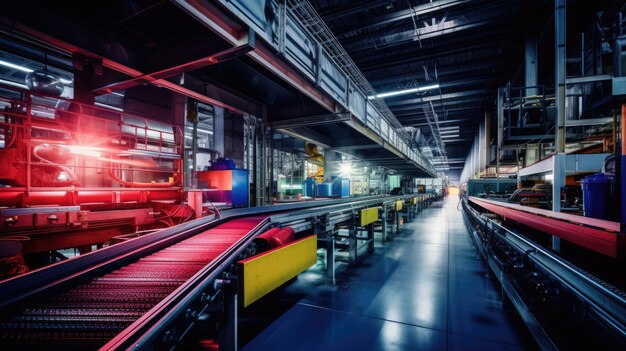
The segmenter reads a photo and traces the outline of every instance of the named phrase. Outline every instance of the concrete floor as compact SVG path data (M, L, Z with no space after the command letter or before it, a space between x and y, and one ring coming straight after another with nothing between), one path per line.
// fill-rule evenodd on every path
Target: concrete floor
M503 308L500 290L494 278L488 276L485 264L479 259L468 235L461 212L457 210L458 197L452 196L427 208L413 221L403 226L401 233L388 243L377 242L375 254L366 258L358 267L349 269L343 264L338 265L337 286L325 284L323 249L318 264L299 276L297 280L260 300L245 310L240 317L240 344L244 350L519 350L536 348L531 336L515 311Z

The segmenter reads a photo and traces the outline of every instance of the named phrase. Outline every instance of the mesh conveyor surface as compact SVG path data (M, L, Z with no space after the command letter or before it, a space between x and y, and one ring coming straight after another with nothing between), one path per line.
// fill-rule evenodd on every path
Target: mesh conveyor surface
M45 298L40 298L21 307L18 311L8 315L0 316L0 346L4 349L22 349L28 345L36 345L50 349L97 349L138 319L214 259L237 242L265 218L260 216L232 220L141 258L123 267L94 278L90 281Z

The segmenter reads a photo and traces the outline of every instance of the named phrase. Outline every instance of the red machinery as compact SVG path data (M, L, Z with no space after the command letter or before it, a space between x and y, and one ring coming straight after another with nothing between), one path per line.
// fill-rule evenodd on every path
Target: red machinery
M137 116L62 99L36 95L26 91L2 87L0 95L0 106L4 111L0 120L0 231L0 239L22 236L30 240L23 242L25 254L68 248L81 248L88 251L92 245L106 243L111 237L141 230L170 226L193 217L193 213L183 202L182 174L183 134L178 127Z

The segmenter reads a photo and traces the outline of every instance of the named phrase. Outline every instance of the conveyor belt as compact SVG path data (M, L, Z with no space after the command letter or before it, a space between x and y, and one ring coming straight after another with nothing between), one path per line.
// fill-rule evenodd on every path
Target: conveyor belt
M462 201L472 238L483 257L513 304L543 350L560 349L583 349L622 350L626 349L626 298L623 292L599 279L556 254L538 244L484 216L468 204L480 202L480 206L496 213L505 209L507 218L518 219L511 217L516 210L472 198ZM526 216L535 216L536 222L549 223L556 219L520 211ZM578 226L578 231L589 228ZM519 216L522 220L528 217Z
M470 197L469 201L487 210L530 227L534 229L548 234L557 236L580 246L610 257L617 258L623 257L626 237L619 232L619 223L577 216L530 208L501 202Z
M166 248L143 257L125 266L94 278L88 282L66 289L44 299L39 298L21 306L19 310L0 318L0 343L4 350L38 346L38 348L89 349L97 349L113 338L151 309L218 256L240 240L267 217L265 214L256 216L234 219L176 243Z

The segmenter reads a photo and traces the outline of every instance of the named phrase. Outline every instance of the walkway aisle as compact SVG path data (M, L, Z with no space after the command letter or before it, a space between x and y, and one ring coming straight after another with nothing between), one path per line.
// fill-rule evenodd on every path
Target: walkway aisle
M403 227L401 234L389 243L376 245L376 252L355 269L344 270L337 275L337 284L334 288L324 283L322 257L318 266L302 274L294 283L256 303L243 315L240 331L244 350L498 350L531 349L535 347L528 332L515 312L502 309L499 287L486 275L487 270L471 243L461 213L457 211L458 197L453 196L433 205Z

